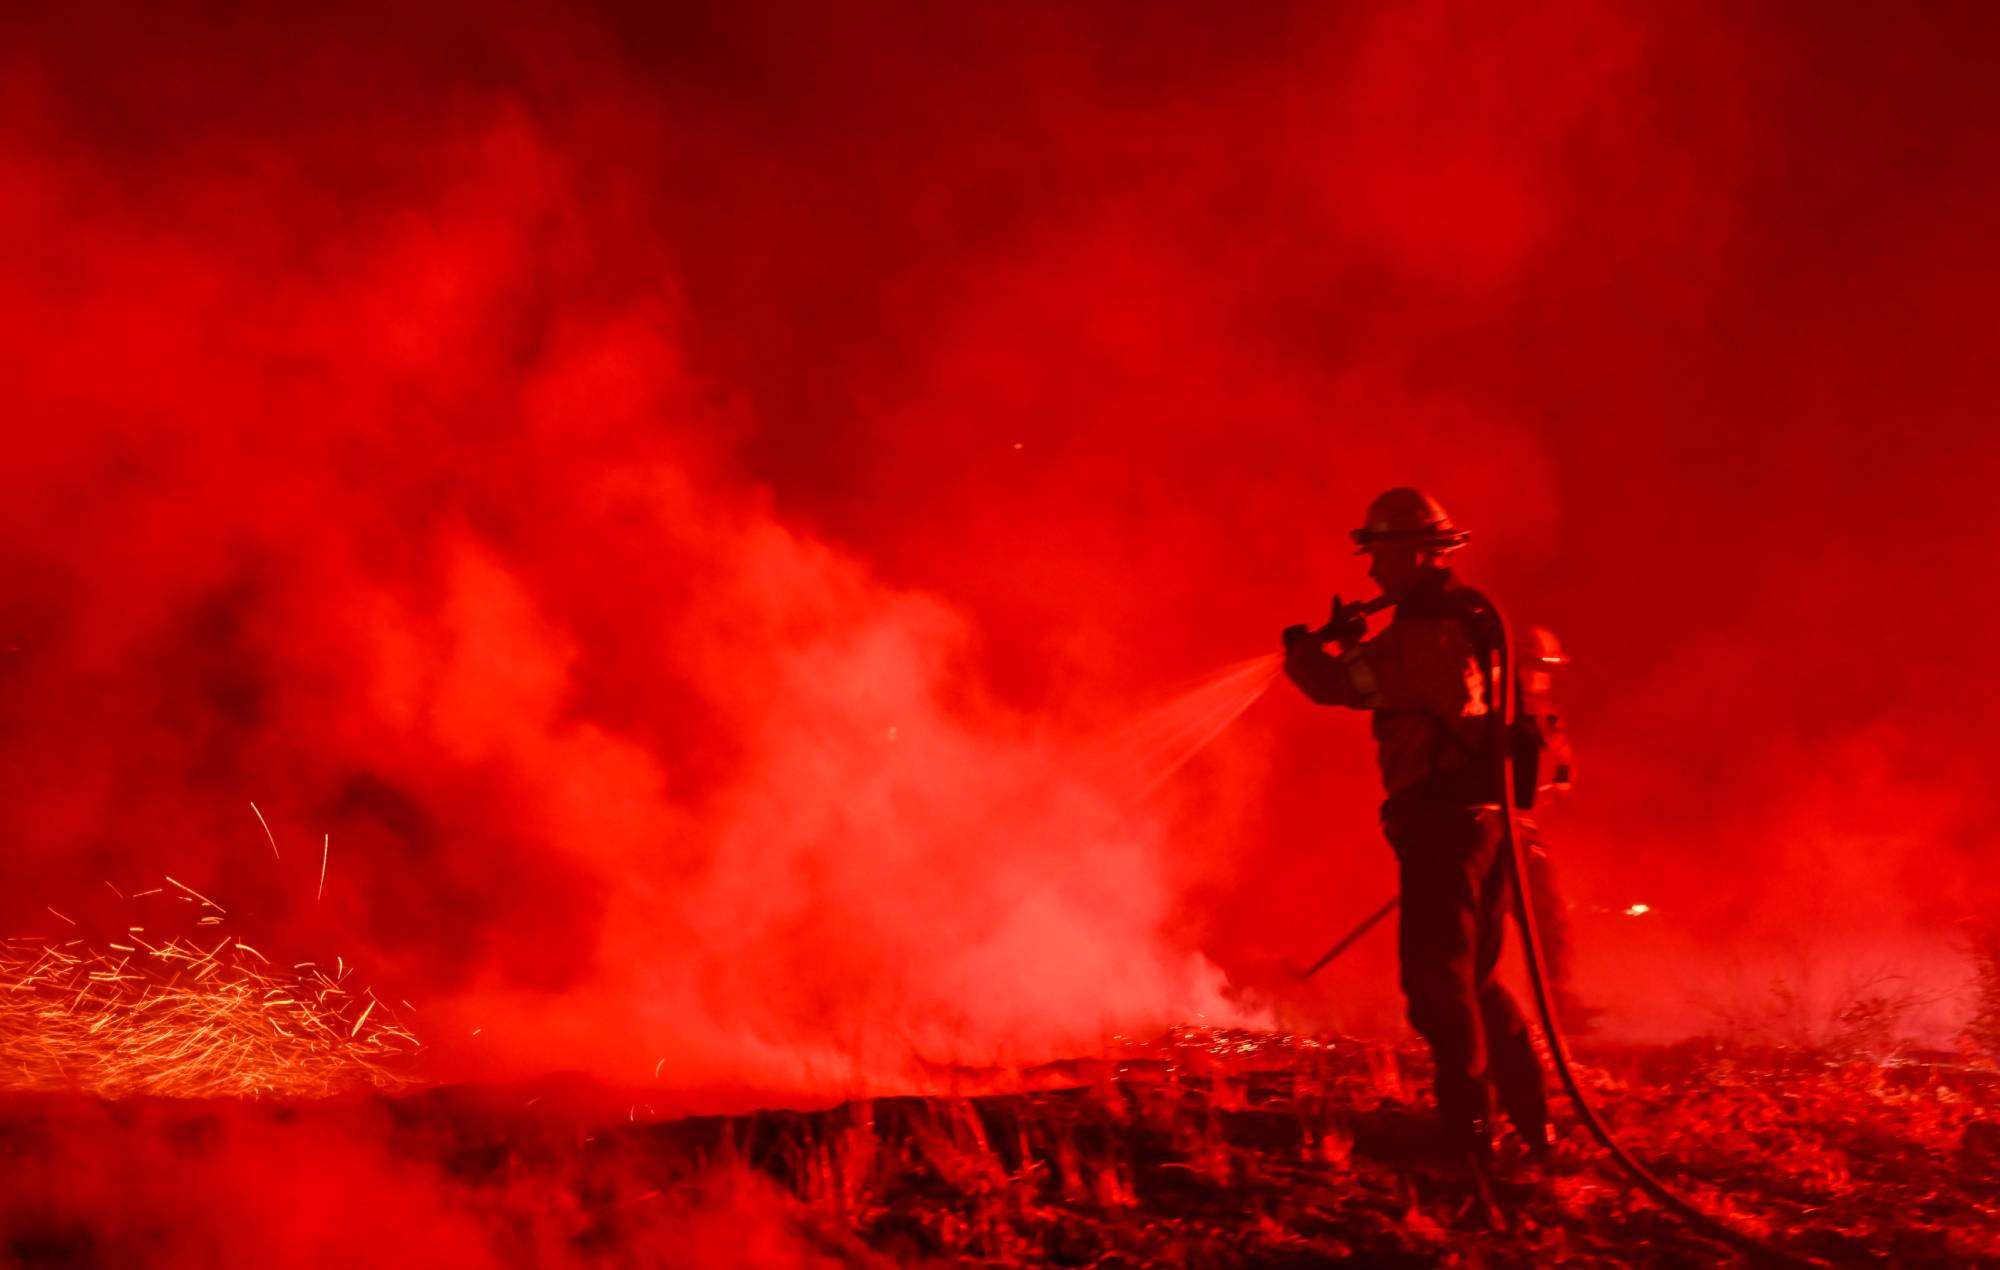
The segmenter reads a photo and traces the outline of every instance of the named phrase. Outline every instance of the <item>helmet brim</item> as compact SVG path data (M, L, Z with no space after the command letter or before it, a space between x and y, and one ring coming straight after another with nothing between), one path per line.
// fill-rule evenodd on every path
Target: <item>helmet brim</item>
M1454 551L1466 545L1471 535L1469 531L1460 530L1438 531L1428 529L1408 531L1372 531L1365 529L1357 529L1350 532L1350 539L1356 543L1355 555L1368 554L1378 545L1392 544L1434 548L1442 552Z

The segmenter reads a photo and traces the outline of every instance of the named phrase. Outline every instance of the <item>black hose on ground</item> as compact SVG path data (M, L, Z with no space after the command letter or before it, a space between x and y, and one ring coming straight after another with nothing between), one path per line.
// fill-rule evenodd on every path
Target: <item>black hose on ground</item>
M1784 1251L1736 1228L1699 1208L1669 1188L1621 1147L1601 1120L1576 1080L1550 995L1527 883L1528 870L1517 825L1511 740L1515 705L1511 631L1499 607L1488 600L1500 642L1490 666L1491 710L1497 731L1496 766L1500 784L1504 843L1513 884L1515 912L1534 995L1558 1077L1582 1121L1601 1146L1651 1198L1698 1229L1761 1263L1829 1270L1828 1262Z

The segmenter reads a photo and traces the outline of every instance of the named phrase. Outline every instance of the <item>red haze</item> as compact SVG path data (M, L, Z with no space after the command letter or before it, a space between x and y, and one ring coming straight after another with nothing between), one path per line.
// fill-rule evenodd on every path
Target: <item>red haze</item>
M1313 953L1388 891L1363 725L1272 695L1150 804L1128 806L1066 739L1110 728L1170 684L1269 649L1278 628L1366 585L1341 533L1380 487L1423 483L1477 533L1467 571L1571 644L1584 784L1556 833L1574 901L1656 906L1657 930L1591 918L1583 974L1639 1029L1684 1025L1689 996L1659 993L1661 952L1720 948L1749 968L1796 955L1932 967L1957 918L1985 908L1995 685L1984 669L1995 495L1985 301L1995 281L1986 14L1974 6L1895 15L1687 6L1660 17L1581 0L1538 8L1275 6L1247 19L1200 6L810 15L762 5L551 13L170 18L146 7L21 20L4 56L4 407L13 440L0 451L0 790L14 863L6 919L173 871L307 956L339 949L403 997L453 1073L568 1065L687 1087L734 1081L817 1091L899 1077L910 1061L1042 1054L1223 1005L1221 975ZM1388 1009L1385 948L1343 962L1328 1008L1351 1020ZM273 864L248 800L271 816L286 858ZM312 900L320 834L332 842L326 900Z

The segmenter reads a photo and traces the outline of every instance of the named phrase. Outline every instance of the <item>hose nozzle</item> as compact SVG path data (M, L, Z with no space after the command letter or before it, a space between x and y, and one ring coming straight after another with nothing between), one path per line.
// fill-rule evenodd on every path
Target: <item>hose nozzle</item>
M1324 626L1310 632L1308 638L1322 646L1338 639L1341 626L1355 619L1364 618L1392 605L1394 601L1389 595L1380 595L1368 600L1344 604L1336 594L1332 616Z

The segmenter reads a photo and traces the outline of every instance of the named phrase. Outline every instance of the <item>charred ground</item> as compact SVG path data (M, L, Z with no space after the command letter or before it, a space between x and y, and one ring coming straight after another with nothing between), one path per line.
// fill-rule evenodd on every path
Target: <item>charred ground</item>
M1373 1265L1722 1265L1735 1259L1647 1203L1574 1126L1544 1167L1502 1154L1495 1215L1432 1140L1419 1052L1344 1039L1190 1030L1093 1059L1036 1070L1016 1092L863 1099L820 1110L656 1119L645 1104L588 1082L555 1080L533 1087L440 1087L414 1094L316 1102L106 1101L17 1094L0 1105L7 1253L22 1265L194 1264L249 1256L315 1262L367 1255L377 1263L870 1265L1309 1266L1350 1259ZM1755 1050L1701 1042L1595 1051L1581 1071L1626 1144L1696 1202L1785 1247L1839 1263L1956 1266L2000 1259L2000 1135L1982 1117L2000 1083L1992 1066L1942 1054L1884 1062L1802 1050Z

